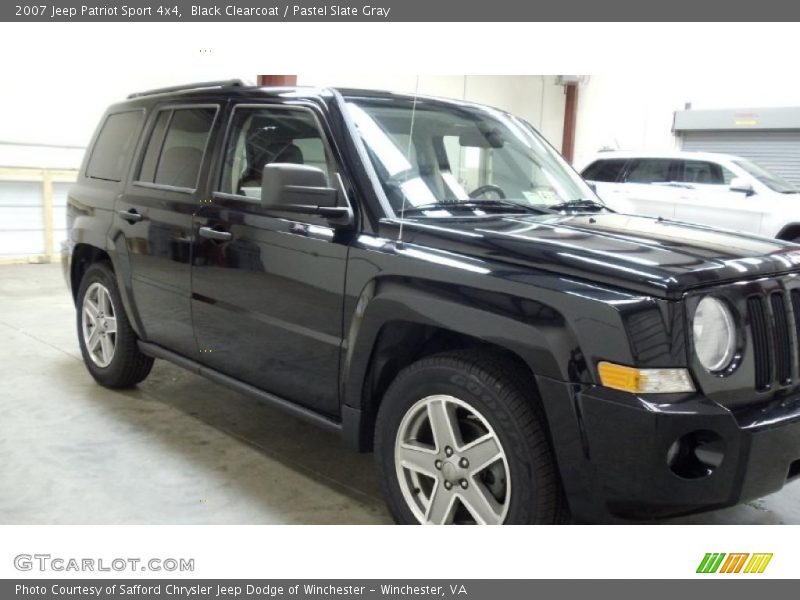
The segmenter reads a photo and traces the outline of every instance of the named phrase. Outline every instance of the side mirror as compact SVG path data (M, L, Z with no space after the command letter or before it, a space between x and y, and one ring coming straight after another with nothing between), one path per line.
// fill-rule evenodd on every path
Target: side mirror
M327 178L322 170L314 166L288 163L266 164L262 173L261 202L263 206L279 209L288 208L294 205L336 206L337 200L337 190L328 187Z
M346 225L352 223L352 210L348 207L338 206L339 191L328 186L327 177L323 170L315 166L289 163L275 163L265 165L262 173L261 206L281 212L322 215L332 223Z
M729 187L730 191L743 193L747 196L753 195L755 193L752 184L745 179L740 177L736 177L732 179Z

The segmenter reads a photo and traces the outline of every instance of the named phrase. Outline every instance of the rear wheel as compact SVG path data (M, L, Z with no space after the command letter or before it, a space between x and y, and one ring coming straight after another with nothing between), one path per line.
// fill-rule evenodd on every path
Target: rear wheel
M567 513L541 411L533 394L507 365L484 354L460 352L439 355L421 360L402 371L387 392L378 414L375 443L376 457L386 498L395 520L401 523L452 524L503 524L554 523L563 521Z
M128 320L124 310L113 272L106 263L97 263L90 266L82 278L78 293L77 327L80 346L85 365L93 377L104 386L112 388L131 387L146 378L152 367L154 360L142 354L137 345L137 338Z

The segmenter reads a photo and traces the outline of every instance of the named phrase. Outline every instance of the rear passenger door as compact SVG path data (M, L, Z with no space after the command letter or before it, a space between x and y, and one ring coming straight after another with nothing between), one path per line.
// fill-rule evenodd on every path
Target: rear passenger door
M582 173L583 178L593 185L597 194L605 204L614 210L625 213L630 212L630 205L626 203L622 193L624 189L620 182L628 160L623 158L610 158L597 160L584 169Z
M624 185L621 186L620 201L624 200L630 206L628 212L651 217L674 218L676 201L679 196L688 192L687 188L675 185L675 175L678 161L666 158L643 158L631 160L623 177Z
M230 118L223 151L212 177L212 202L202 204L195 218L194 228L197 241L192 270L192 309L201 362L209 367L261 389L333 416L339 413L338 379L345 275L350 232L335 229L321 216L279 213L261 204L262 171L266 163L290 163L316 166L326 174L329 187L339 188L339 170L317 109L304 105L263 104L235 105ZM347 202L340 190L340 203Z
M189 358L196 358L197 351L190 314L192 229L192 215L206 191L200 182L204 182L214 124L222 108L219 104L163 105L150 118L149 131L130 184L116 201L115 240L120 257L128 262L127 270L130 274L130 290L146 341L153 342Z

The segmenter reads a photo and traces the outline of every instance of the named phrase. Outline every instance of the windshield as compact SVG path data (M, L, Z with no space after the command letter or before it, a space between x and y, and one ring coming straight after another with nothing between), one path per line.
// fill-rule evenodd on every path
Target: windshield
M391 98L385 99L348 97L347 104L390 205L398 215L413 209L415 216L450 216L459 208L470 207L479 215L491 205L495 211L513 212L550 207L583 200L599 201L589 187L545 141L524 121L496 109L447 103L426 98Z
M800 191L792 183L754 163L747 160L737 160L733 162L759 181L774 191L781 193L794 193Z

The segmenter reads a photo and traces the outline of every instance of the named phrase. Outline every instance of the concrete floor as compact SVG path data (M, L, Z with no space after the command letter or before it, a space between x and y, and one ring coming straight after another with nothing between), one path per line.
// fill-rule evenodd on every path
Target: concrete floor
M391 521L380 497L371 456L352 453L336 437L159 360L149 378L134 391L116 392L97 386L83 367L76 338L74 309L57 265L15 265L0 267L0 456L0 524L158 524L387 523ZM674 523L800 524L800 485L794 483L775 495L738 507L670 521Z

